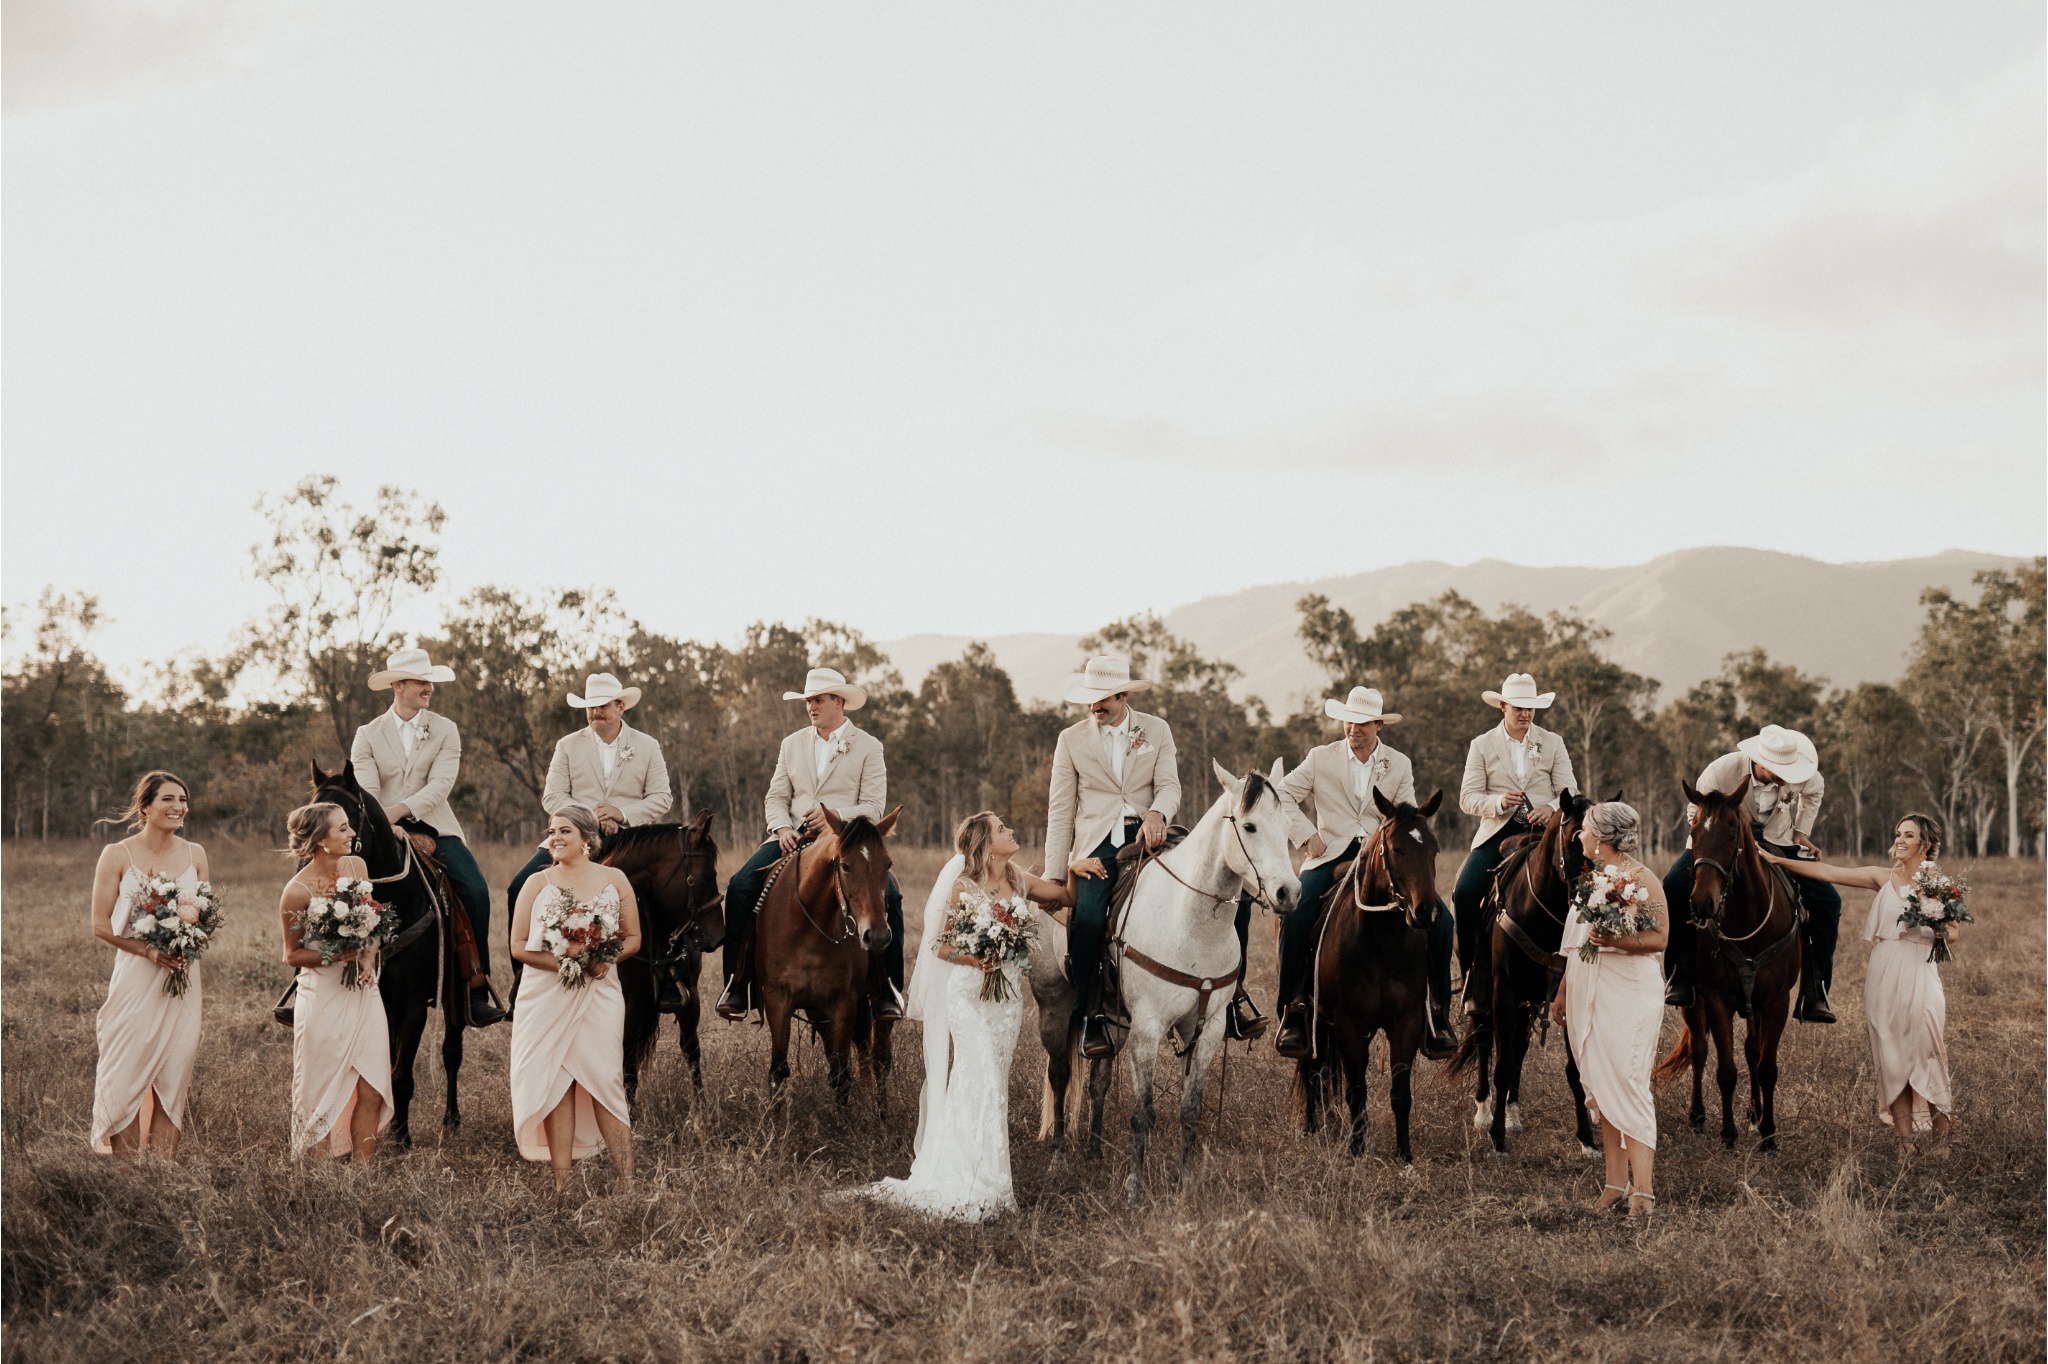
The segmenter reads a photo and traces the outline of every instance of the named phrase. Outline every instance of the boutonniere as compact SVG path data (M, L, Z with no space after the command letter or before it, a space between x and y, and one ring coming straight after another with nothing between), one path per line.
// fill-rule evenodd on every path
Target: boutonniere
M1127 749L1127 755L1135 753L1147 747L1147 742L1144 734L1141 730L1133 729Z
M634 756L634 751L629 747L623 747L620 751L620 761L630 761Z
M842 738L834 743L832 751L835 755L843 755L849 752L851 747L850 739Z

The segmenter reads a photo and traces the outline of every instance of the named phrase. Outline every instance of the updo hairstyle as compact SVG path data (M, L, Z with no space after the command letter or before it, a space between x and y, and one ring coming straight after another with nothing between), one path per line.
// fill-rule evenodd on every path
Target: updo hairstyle
M1632 806L1617 800L1593 805L1585 814L1585 823L1606 843L1622 853L1634 853L1640 849L1640 816Z
M303 862L312 859L319 843L333 830L335 819L343 814L341 807L333 802L315 802L296 808L287 816L288 854Z
M1929 814L1910 812L1900 817L1898 823L1910 823L1915 826L1925 846L1923 856L1929 858L1937 857L1943 844L1943 828L1938 818Z

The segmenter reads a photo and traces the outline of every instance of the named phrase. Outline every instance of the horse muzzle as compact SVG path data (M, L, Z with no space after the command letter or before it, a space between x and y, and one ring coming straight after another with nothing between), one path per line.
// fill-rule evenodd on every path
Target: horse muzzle
M860 937L861 944L869 954L878 954L887 949L893 940L893 934L886 924L878 927L863 927Z

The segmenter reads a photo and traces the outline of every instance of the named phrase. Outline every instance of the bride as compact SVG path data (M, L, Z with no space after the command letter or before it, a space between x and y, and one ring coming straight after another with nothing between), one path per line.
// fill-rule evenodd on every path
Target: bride
M909 984L906 1015L923 1022L925 1071L913 1167L907 1179L886 1178L858 1192L948 1219L980 1222L1015 1208L1008 1140L1008 1076L1022 1015L1021 962L998 965L962 955L937 941L950 911L972 894L985 894L1023 910L1026 900L1049 905L1072 905L1067 886L1031 876L1010 865L1020 846L1012 831L992 812L983 811L964 819L955 835L957 854L941 871L925 906L921 948ZM984 973L1002 969L1009 983L1005 1000L982 1000Z

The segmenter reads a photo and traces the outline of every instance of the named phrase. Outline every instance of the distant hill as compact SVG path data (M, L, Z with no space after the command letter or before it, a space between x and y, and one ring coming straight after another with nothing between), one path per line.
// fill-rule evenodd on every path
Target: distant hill
M1354 615L1362 633L1404 605L1454 589L1489 611L1514 602L1540 613L1574 608L1612 630L1609 657L1662 683L1661 702L1715 673L1724 654L1754 646L1838 685L1897 679L1922 617L1918 594L1931 585L1966 591L1973 571L2013 565L2011 557L1954 550L1930 557L1834 565L1789 554L1731 546L1676 551L1643 565L1618 568L1528 568L1490 559L1460 566L1424 561L1345 577L1257 587L1189 603L1164 617L1171 630L1244 670L1240 693L1260 695L1279 713L1326 691L1326 679L1301 651L1295 602L1308 591L1321 593ZM1102 620L1071 636L1045 633L984 637L1026 701L1052 699L1081 660L1074 641ZM959 656L974 636L927 634L881 644L913 688L934 664Z

